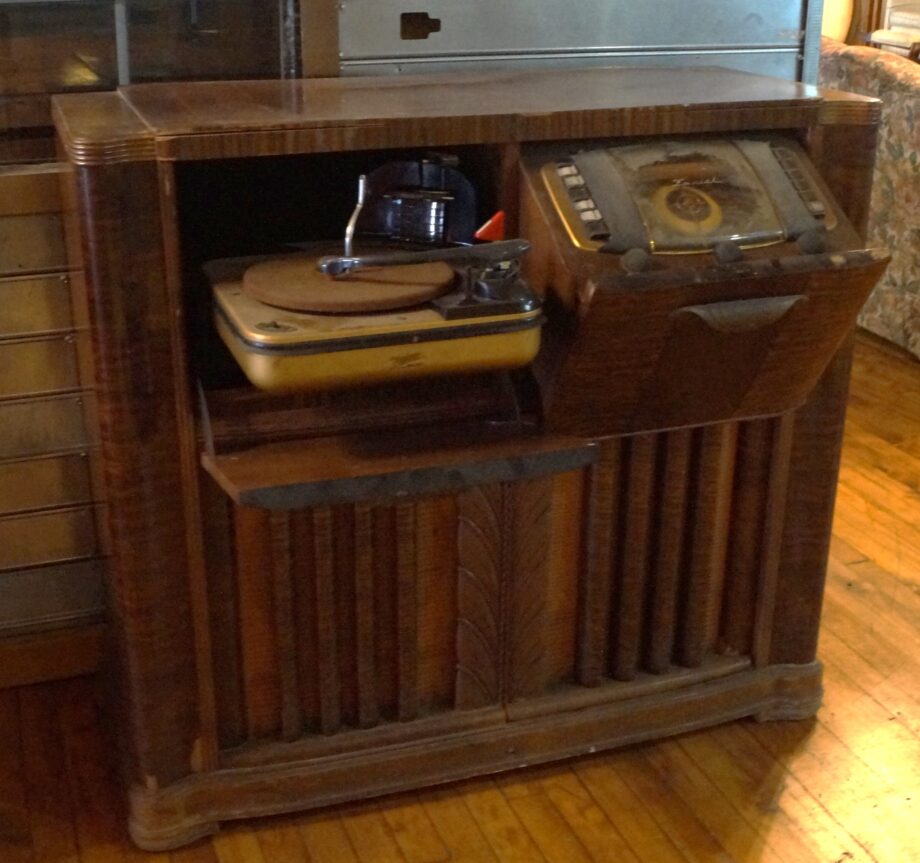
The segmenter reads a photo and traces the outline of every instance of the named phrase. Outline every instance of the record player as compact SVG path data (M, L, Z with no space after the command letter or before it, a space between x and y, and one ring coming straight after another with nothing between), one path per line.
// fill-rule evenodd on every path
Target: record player
M519 275L519 260L530 246L525 240L474 241L474 189L448 158L430 158L412 162L389 163L359 179L357 204L345 230L344 244L304 243L291 255L216 260L204 265L214 293L216 329L250 382L266 391L306 391L374 384L388 380L513 368L528 364L538 352L542 319L540 301Z

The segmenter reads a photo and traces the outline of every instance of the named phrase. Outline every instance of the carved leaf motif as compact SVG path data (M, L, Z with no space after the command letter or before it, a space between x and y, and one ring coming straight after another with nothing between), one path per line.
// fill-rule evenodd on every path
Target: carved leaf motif
M458 502L458 597L456 707L473 708L498 703L501 697L501 663L500 652L502 631L501 618L503 492L500 485L474 487L460 496Z

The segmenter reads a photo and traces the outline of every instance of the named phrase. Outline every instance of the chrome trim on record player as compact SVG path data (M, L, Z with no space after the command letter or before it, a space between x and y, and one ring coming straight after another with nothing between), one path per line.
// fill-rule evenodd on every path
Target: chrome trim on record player
M305 356L406 344L410 345L419 343L515 333L541 327L545 321L545 317L539 309L508 321L478 322L420 330L407 329L399 332L378 334L370 336L351 336L291 345L278 345L247 339L220 306L215 303L214 312L240 342L249 349L273 356Z

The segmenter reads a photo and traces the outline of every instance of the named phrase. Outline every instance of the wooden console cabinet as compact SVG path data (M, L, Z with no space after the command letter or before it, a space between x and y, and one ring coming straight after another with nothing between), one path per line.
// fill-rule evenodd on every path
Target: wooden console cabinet
M540 142L779 131L800 141L857 231L864 227L879 108L876 102L743 74L700 69L568 71L414 78L131 86L115 93L59 97L53 109L67 174L70 251L89 301L105 483L119 737L125 749L133 837L145 849L167 849L211 832L224 820L307 808L571 756L749 716L764 720L810 716L821 701L821 674L815 651L847 388L852 318L885 263L879 254L828 255L828 267L859 267L808 283L810 309L826 309L811 332L795 330L767 368L773 382L722 410L716 378L705 411L659 400L629 426L605 382L604 317L620 309L616 282L590 281L579 315L566 307L566 257L540 221L524 158ZM457 152L492 209L504 208L512 229L531 239L530 275L547 293L547 343L560 314L576 342L565 360L543 355L536 377L513 382L525 416L510 418L508 379L485 375L312 396L268 396L241 381L213 333L202 264L211 258L266 253L292 241L338 237L353 201L354 180L368 162L438 147ZM707 301L751 295L744 277L702 287ZM773 272L763 284L775 295L789 277ZM777 384L784 375L808 389Z

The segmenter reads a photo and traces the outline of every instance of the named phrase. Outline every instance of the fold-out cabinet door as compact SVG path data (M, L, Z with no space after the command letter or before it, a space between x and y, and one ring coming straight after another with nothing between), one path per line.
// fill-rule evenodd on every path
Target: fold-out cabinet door
M804 402L856 320L856 316L887 264L887 255L873 250L795 257L701 270L619 276L600 281L580 322L571 347L563 359L549 400L546 423L555 432L591 436L601 436L681 427L775 415L796 408Z

